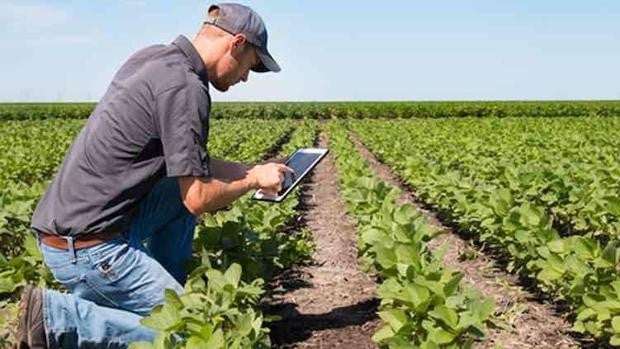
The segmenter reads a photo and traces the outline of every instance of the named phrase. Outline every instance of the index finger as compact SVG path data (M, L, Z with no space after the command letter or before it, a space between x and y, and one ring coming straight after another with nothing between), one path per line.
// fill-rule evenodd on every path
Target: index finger
M289 172L293 174L295 174L295 170L290 167L282 164L279 166L279 170L282 172Z

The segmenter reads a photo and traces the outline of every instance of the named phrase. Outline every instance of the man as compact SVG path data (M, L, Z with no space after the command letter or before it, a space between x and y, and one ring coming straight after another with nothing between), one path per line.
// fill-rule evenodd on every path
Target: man
M190 257L196 216L223 208L250 190L261 189L269 194L280 191L284 173L293 170L281 164L272 163L252 166L208 158L207 148L210 101L208 84L223 92L240 81L247 81L250 69L256 72L279 71L279 67L267 50L267 32L261 17L248 7L236 4L220 4L209 7L208 18L192 42L180 35L172 44L148 47L134 54L118 71L105 94L70 148L56 176L39 203L32 218L32 229L37 234L45 262L56 278L71 294L29 287L24 290L20 303L19 348L125 347L133 341L152 340L156 332L140 325L139 320L156 305L163 303L164 290L170 288L181 294L187 276L183 266Z

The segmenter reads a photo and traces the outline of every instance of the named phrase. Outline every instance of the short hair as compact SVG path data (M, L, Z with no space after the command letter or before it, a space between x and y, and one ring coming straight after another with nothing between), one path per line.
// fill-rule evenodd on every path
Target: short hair
M208 16L211 17L219 17L219 14L220 10L218 6L211 6L208 10Z

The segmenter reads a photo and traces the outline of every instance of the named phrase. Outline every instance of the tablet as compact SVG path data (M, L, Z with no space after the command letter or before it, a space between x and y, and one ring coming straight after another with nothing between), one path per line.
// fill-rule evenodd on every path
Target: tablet
M282 189L277 196L272 196L263 194L260 189L256 191L252 197L252 199L257 200L275 202L281 202L324 157L328 153L328 149L314 148L305 148L297 150L293 155L292 154L284 164L296 171L294 175L289 172L285 173Z

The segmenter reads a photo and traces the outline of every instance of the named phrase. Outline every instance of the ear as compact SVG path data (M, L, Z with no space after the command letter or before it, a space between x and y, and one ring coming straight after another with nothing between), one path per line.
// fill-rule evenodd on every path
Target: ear
M239 34L234 35L232 42L231 40L232 48L235 49L241 49L247 41L247 39L245 35L241 33Z

